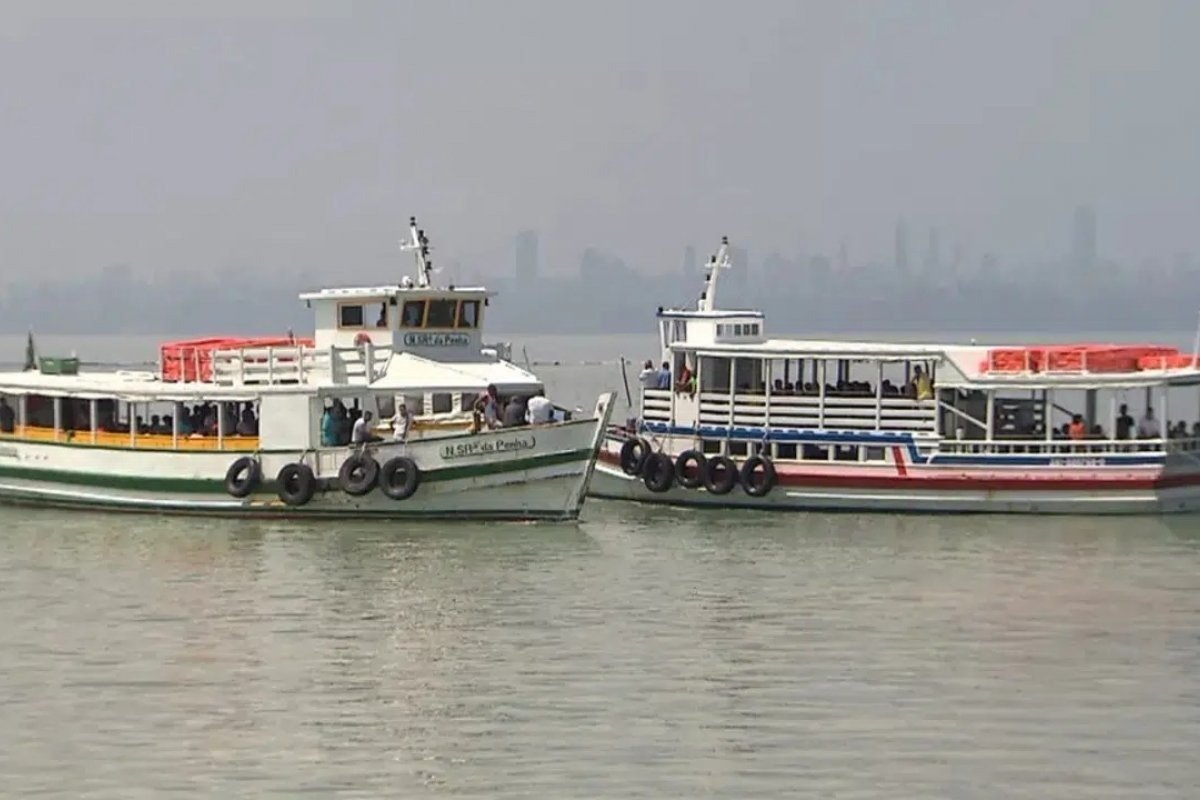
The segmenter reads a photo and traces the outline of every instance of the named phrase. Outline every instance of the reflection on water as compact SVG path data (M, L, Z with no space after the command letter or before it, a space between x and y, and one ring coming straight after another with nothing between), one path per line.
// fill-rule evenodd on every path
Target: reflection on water
M592 502L581 525L310 525L0 511L0 678L0 782L8 796L160 797L173 792L219 796L395 796L556 797L715 796L1191 797L1200 775L1192 751L1200 729L1200 520L1194 517L1131 520L727 514Z

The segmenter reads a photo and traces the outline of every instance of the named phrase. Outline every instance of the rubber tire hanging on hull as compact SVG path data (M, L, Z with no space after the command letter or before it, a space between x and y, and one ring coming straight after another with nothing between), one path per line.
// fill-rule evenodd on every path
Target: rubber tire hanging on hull
M623 445L620 452L620 462L622 470L629 476L640 475L651 452L650 444L643 438L628 439Z
M772 462L767 457L760 455L753 455L744 462L741 469L740 478L744 491L749 495L755 497L764 497L773 489L777 482L777 472ZM756 481L756 470L761 466L761 477Z
M377 483L380 471L379 464L370 456L363 453L354 453L341 465L338 478L340 486L345 493L356 497L365 495L374 489Z
M730 457L719 455L707 461L704 474L704 487L710 494L719 495L728 494L739 482L739 473L737 465Z
M674 466L676 481L683 487L689 489L696 489L703 484L708 459L700 452L696 450L687 450L680 454L676 459ZM694 467L690 473L688 467L694 463Z
M304 463L292 463L284 466L279 472L276 479L278 497L286 504L294 507L304 505L312 499L316 489L316 482L313 470Z
M675 477L675 466L669 457L662 453L651 453L646 458L643 467L643 481L645 485L651 492L660 493L668 491L673 485Z
M413 460L404 456L396 456L385 462L379 472L378 481L381 491L390 498L398 501L407 499L413 495L419 486L421 478L420 470ZM403 478L400 484L396 482L397 473L402 473Z
M240 499L247 497L257 489L261 483L262 471L260 462L248 456L244 456L234 461L227 471L225 478L225 489L232 497Z

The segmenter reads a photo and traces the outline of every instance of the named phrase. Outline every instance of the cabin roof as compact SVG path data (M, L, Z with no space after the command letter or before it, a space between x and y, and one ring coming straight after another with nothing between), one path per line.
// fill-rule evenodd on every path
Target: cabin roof
M345 287L327 288L301 293L298 298L305 301L318 300L332 300L377 299L383 297L401 297L415 299L452 296L465 296L475 298L491 297L496 295L483 287L465 287L461 286L441 287L407 287L399 285L386 285L371 287Z
M1088 372L1012 373L986 372L981 368L990 351L1006 345L968 345L941 343L898 343L834 340L771 339L759 342L736 342L699 345L681 341L671 343L670 350L692 352L705 356L736 357L740 355L759 358L825 358L870 361L900 361L943 360L963 376L959 381L939 373L939 384L979 387L1042 388L1049 386L1069 388L1112 387L1137 387L1200 384L1200 368L1187 368L1160 370L1147 369L1122 372Z
M386 373L371 384L368 388L373 391L401 392L408 391L448 391L453 392L482 391L490 382L502 390L526 388L531 389L542 386L542 382L533 374L513 364L503 361L455 362L434 361L409 352L394 354L388 364Z
M709 320L717 320L733 318L750 318L762 320L764 316L763 312L756 310L713 310L681 309L663 308L658 311L659 318Z

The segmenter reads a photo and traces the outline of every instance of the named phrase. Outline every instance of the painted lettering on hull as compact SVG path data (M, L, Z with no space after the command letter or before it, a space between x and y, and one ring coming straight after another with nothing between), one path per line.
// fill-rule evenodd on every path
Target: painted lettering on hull
M441 449L440 454L443 459L450 460L459 458L500 453L514 453L533 449L536 445L536 437L532 435L518 437L509 437L463 442L445 446Z

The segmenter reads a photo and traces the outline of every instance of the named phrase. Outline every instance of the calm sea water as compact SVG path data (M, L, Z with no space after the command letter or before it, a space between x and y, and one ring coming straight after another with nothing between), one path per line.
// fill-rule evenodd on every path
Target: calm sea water
M0 795L8 797L479 797L1194 798L1200 783L1200 518L1076 519L717 513L591 502L576 525L343 525L192 520L0 509ZM555 395L589 398L620 380L611 361L616 352L595 340L566 347L528 344L530 359L572 361L543 369ZM640 359L646 338L610 342Z

